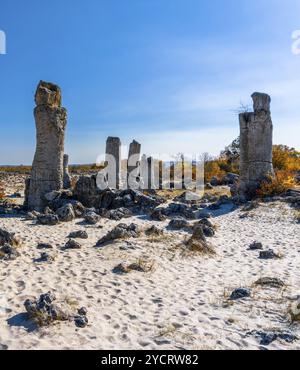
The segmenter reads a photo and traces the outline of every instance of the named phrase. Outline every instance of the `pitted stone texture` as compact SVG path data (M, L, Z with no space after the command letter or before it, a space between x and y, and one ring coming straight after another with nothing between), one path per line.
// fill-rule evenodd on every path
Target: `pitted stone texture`
M114 174L110 174L116 177L114 178L108 178L108 183L110 188L117 189L121 188L120 187L121 177L121 141L119 138L115 137L108 137L106 144L106 162L109 163L113 157L115 161L115 168L112 168Z
M66 109L61 107L61 95L60 88L55 85L41 81L37 89L35 100L37 105L34 111L37 132L36 137L37 141L36 148L29 185L27 192L28 199L24 200L26 204L30 210L42 211L48 202L44 199L44 195L54 190L60 190L63 186L63 166L64 144L65 131L67 122L67 113Z
M140 167L141 144L134 140L133 141L130 145L129 149L128 160L127 168L128 176L127 180L128 182L128 188L131 189L139 189L140 187L140 175L141 177L140 168Z
M40 81L35 96L35 102L37 106L46 105L54 107L61 107L61 92L60 88L56 85L48 82Z

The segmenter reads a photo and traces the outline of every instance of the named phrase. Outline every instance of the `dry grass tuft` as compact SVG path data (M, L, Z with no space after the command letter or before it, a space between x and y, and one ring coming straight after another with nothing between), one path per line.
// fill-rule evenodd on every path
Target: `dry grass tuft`
M140 257L142 258L139 258L134 262L130 264L122 263L121 263L112 270L116 273L122 274L126 274L134 271L146 273L153 272L154 270L155 264L154 260L150 260L147 258Z
M294 213L296 221L296 222L300 223L300 210L296 210Z

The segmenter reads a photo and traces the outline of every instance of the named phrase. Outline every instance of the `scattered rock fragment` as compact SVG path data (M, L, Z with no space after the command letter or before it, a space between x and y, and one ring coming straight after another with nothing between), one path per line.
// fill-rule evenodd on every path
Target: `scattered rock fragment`
M37 249L53 249L53 246L51 244L47 243L39 243L37 247Z
M263 248L263 247L262 243L254 241L249 247L249 250L262 250Z
M268 249L270 250L262 251L260 252L259 257L261 259L269 260L270 259L279 259L280 257L280 255L276 254L272 249Z
M16 248L8 244L6 244L1 247L0 248L0 260L4 260L6 261L10 260L14 260L21 255L19 253L16 249Z
M148 236L154 236L158 237L164 235L164 231L156 226L154 225L153 225L145 231L145 234Z
M189 228L189 222L185 219L181 217L177 217L177 218L172 219L169 224L169 228L175 230L180 230Z
M205 218L202 219L198 221L193 225L193 229L198 228L202 228L203 234L207 237L213 237L215 234L215 228L211 221L209 219Z
M85 316L77 316L74 318L75 324L76 326L80 328L85 328L88 324L88 318Z
M119 274L125 274L129 273L133 271L141 272L145 273L151 271L153 268L153 262L141 259L137 261L137 262L129 264L123 263L118 264L113 270L114 273Z
M47 206L47 207L44 208L43 214L48 215L54 215L55 213L51 208Z
M101 215L112 220L119 221L124 218L128 218L133 216L133 215L132 211L127 208L122 207L117 209L107 211L103 209Z
M188 239L185 243L189 251L194 252L198 252L204 254L212 255L216 253L215 252L213 248L207 241L202 228L203 227L199 226L194 228L193 233L190 239Z
M197 211L194 210L190 205L179 203L170 203L167 208L164 209L164 214L169 217L176 216L185 217L183 218L191 219L195 219Z
M131 225L121 224L117 225L114 229L109 232L102 238L97 242L97 246L100 246L105 243L108 242L118 239L137 238L140 234L140 230L138 226L138 225L132 223Z
M76 326L80 328L83 328L87 326L89 321L88 322L87 313L87 309L84 307L81 308L77 310L78 314L79 315L75 315L74 320Z
M57 302L56 297L53 293L49 292L41 295L38 299L27 299L24 304L27 313L30 319L31 319L39 326L47 326L56 321L71 321L73 318L76 326L82 328L88 324L88 320L86 316L87 312L86 308L82 308L78 309L76 314L73 313L71 307L65 302Z
M6 244L16 247L20 246L21 242L21 240L17 237L16 237L15 233L11 233L5 230L0 228L0 246L4 246Z
M84 215L84 217L85 221L89 224L91 225L95 225L99 222L101 217L99 215L92 211L88 212Z
M73 239L88 239L88 235L86 231L82 230L78 230L80 231L75 231L70 233L68 237L68 238Z
M38 222L42 225L46 225L53 226L58 224L59 223L59 219L57 215L53 214L41 214L37 216Z
M40 263L50 263L54 261L55 260L55 256L50 254L46 252L42 252L40 256L40 258L36 259L35 262Z
M155 221L165 221L167 218L164 212L164 209L162 208L157 208L153 210L150 216L151 219Z
M83 308L78 309L78 314L84 316L88 315L87 314L87 309L85 307L81 307Z
M236 300L246 298L251 296L251 290L247 288L237 288L232 292L230 296L230 300Z
M118 264L118 265L114 267L113 272L113 273L120 274L125 274L129 272L128 270L128 266L126 265L127 264L122 263Z
M30 212L28 212L25 217L25 220L29 221L33 221L37 220L37 216L41 213L34 211Z
M76 241L72 239L69 239L69 240L65 245L64 249L81 249L81 244Z
M56 299L55 295L49 292L41 295L38 300L27 299L24 304L26 311L31 319L35 321L38 326L46 326L55 321L66 321L70 319L70 313L64 310L64 308L58 305L55 305L54 302Z
M56 213L60 221L65 222L69 222L75 219L75 214L73 206L71 204L67 204L57 210Z

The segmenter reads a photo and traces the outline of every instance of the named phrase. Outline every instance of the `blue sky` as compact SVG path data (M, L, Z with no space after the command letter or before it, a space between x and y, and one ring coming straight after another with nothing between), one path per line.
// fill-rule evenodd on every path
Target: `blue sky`
M241 101L250 105L250 95L255 91L268 92L272 97L272 111L274 126L274 141L300 148L300 55L292 55L292 31L300 29L300 1L262 0L258 1L240 0L89 0L54 0L47 2L35 0L2 0L0 6L0 29L7 34L7 55L0 55L0 121L1 129L0 164L31 164L35 146L35 130L33 116L33 97L37 83L41 79L59 84L63 92L63 104L68 110L68 122L66 150L70 155L72 163L91 163L103 152L106 138L110 135L120 136L125 145L135 138L143 144L143 152L175 154L179 152L218 154L222 148L238 135L238 119L235 112Z

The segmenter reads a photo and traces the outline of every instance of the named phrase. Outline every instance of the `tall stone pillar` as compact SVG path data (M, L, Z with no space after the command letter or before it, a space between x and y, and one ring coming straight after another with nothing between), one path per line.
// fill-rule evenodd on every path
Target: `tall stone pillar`
M148 181L147 190L152 190L156 188L155 183L154 167L155 163L154 162L154 158L152 157L148 157L147 160L148 168L147 179Z
M46 205L44 197L45 194L54 190L59 190L63 188L63 166L64 144L65 132L67 121L67 110L61 106L61 91L59 87L51 83L41 81L38 86L35 96L36 107L34 112L36 127L36 150L32 166L32 170L30 180L28 183L27 196L25 203L30 210L42 211Z
M69 173L69 156L66 154L64 154L63 161L63 185L64 189L70 189L71 187L71 177Z
M130 145L129 150L127 168L127 174L128 188L140 189L140 181L141 173L140 166L141 144L134 140L133 141Z
M239 193L250 197L254 195L262 180L270 175L274 175L272 160L273 127L272 122L270 108L271 99L269 95L260 93L254 93L252 97L254 105L254 113L241 113L239 117L240 125L240 174Z
M141 158L140 170L141 176L140 182L142 191L143 190L146 190L148 187L148 164L147 157L144 153Z
M121 178L121 141L119 138L115 137L108 137L106 144L106 162L108 165L108 184L110 188L118 189L120 188Z
M159 160L158 165L159 166L158 173L159 178L158 182L158 186L159 190L163 190L163 161L161 160Z

